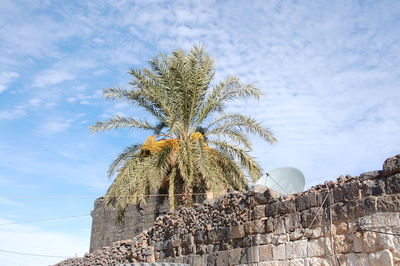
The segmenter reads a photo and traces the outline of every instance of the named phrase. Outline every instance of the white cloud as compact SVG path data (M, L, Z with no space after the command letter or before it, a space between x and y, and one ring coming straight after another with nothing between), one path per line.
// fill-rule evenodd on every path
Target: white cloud
M17 105L13 107L8 109L0 110L0 120L10 120L19 119L24 117L28 115L30 111L36 110L44 106L47 107L51 107L55 105L55 103L48 103L44 104L42 99L38 98L30 98L23 104Z
M36 131L39 133L45 135L52 135L64 132L66 130L70 127L73 121L72 119L67 119L69 120L50 121L46 122L40 126L40 128Z
M33 86L38 87L44 87L53 85L58 84L65 81L73 80L75 77L75 75L69 72L63 70L59 70L51 69L52 70L47 70L40 73L35 77L33 82Z
M74 103L78 100L77 99L73 97L69 97L65 100L69 103Z
M67 234L42 230L31 226L16 224L11 225L0 225L0 249L25 253L55 256L61 256L72 257L76 255L83 256L88 250L89 243L88 238L75 234ZM52 258L31 256L21 255L3 252L0 251L0 265L3 266L24 264L25 265L38 266L54 264L64 259L62 258ZM15 222L11 220L0 219L0 224Z
M24 109L16 108L12 108L14 109L4 110L0 110L0 120L11 120L20 118L25 116L26 114L27 116L27 111Z
M0 109L0 119L14 119L26 116L33 110L39 110L56 104L62 109L65 102L83 104L73 109L68 105L68 116L60 113L55 117L43 112L46 121L33 120L37 128L35 133L47 137L65 132L77 125L78 119L70 113L86 112L93 115L84 118L92 124L99 109L94 110L94 105L101 96L97 86L126 85L129 77L126 73L130 67L142 67L153 55L202 43L206 45L210 54L216 58L217 81L229 74L237 74L245 81L255 84L266 93L260 102L236 102L228 105L228 110L254 116L275 132L280 142L271 146L253 137L255 149L253 154L258 157L265 170L288 165L300 168L306 174L309 186L347 173L354 174L380 168L384 159L398 152L400 126L398 116L400 112L399 67L400 63L398 1L383 1L362 4L348 1L315 2L249 1L205 1L114 1L80 2L81 7L67 2L60 6L49 1L26 1L23 6L14 1L2 0L0 6L4 14L0 19L0 24L4 26L0 34L0 61L9 69L28 74L25 79L33 81L34 89L29 87L11 97L25 97L22 104ZM25 164L23 173L39 173L44 176L79 184L86 188L104 191L109 184L103 178L110 156L98 161L84 162L89 158L97 158L99 145L108 145L107 153L114 148L116 154L123 137L115 141L111 139L77 150L78 142L68 142L62 137L59 142L46 140L47 145L61 146L56 148L42 147L40 152L36 149L15 146L0 149L3 163L15 169ZM106 103L102 118L108 118L117 113L124 115L132 113L130 106ZM0 92L5 90L19 77L9 73L0 82ZM134 108L134 115L141 118L146 117L142 111ZM54 254L70 255L55 250ZM27 250L42 253L47 250ZM93 138L85 139L84 145Z
M7 88L8 90L8 85L12 83L13 81L19 77L19 74L15 72L2 72L4 73L0 73L0 93L4 92Z

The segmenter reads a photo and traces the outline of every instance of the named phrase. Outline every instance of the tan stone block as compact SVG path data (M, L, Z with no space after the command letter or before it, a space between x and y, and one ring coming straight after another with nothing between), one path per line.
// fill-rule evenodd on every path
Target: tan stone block
M237 248L239 249L235 249L222 251L217 252L217 260L216 258L217 265L235 265L239 263L241 258L242 250L241 248Z
M394 236L389 234L379 233L377 233L377 242L379 249L379 250L388 249L393 249L394 246L395 248L394 240ZM384 229L380 229L378 230L384 232Z
M347 233L348 231L348 227L347 223L343 222L339 224L336 229L337 229L336 232L337 230L337 234L343 234L343 235Z
M363 237L361 233L359 232L358 231L355 235L353 242L353 252L359 253L363 251Z
M274 244L280 244L285 243L289 241L289 236L286 234L278 235L274 235L273 233L272 238L273 245Z
M301 240L287 243L286 246L286 258L288 259L307 258L307 240L305 239L303 240Z
M276 260L282 260L286 259L286 245L284 244L281 244L273 246L273 250L272 251L273 255L273 259Z
M324 235L324 232L322 228L320 227L316 227L318 228L311 229L311 237L314 238L318 238Z
M277 234L284 234L286 233L285 224L283 219L275 219L274 228L275 229L274 233Z
M396 212L387 212L385 213L380 213L377 215L373 215L371 216L372 224L373 227L384 227L382 228L389 227L395 227L399 226L400 222L400 213Z
M375 232L371 232L367 231L368 232L364 232L363 237L363 251L366 252L374 252L378 250L378 244L377 236Z
M369 255L369 261L370 265L379 265L392 266L394 265L393 261L393 257L391 252L387 249L382 251L371 253Z
M293 259L295 260L290 260L289 262L289 266L305 266L306 264L306 263L305 259Z
M259 246L255 246L247 249L247 262L252 263L258 263L260 261L259 256Z
M346 261L346 265L349 266L367 266L371 265L369 263L368 254L362 253L358 254L354 253L350 253L345 255Z
M259 258L260 262L271 260L273 257L272 248L273 250L273 245L269 244L270 245L265 245L259 246Z
M294 243L292 242L288 242L286 245L286 259L292 259L296 258L294 249L295 247Z
M307 251L308 257L321 257L325 255L325 248L324 244L326 244L322 242L322 239L312 239L308 241L307 246Z
M352 251L352 248L351 243L349 243L344 235L338 235L334 237L334 239L335 249L336 253L348 253ZM361 246L361 251L362 249L362 244Z
M328 255L332 255L334 254L333 251L332 239L329 237L324 239L326 240L325 241L326 245L325 244L326 250L326 254Z
M294 240L298 240L302 238L303 237L303 233L302 229L298 228L297 228L292 232L291 232L289 236L290 236L290 240L292 241Z
M272 244L273 242L273 238L274 234L272 233L268 233L266 234L261 234L260 237L260 244L264 245L265 244Z
M257 265L262 266L280 266L279 261L267 261L265 262L261 262Z
M309 258L307 259L306 260L306 266L328 266L335 265L330 262L332 261L324 258Z
M307 239L304 239L302 240L292 242L294 243L294 245L295 258L307 258Z
M231 227L230 226L229 235L231 239L243 238L245 236L245 232L244 227L243 225L240 225Z

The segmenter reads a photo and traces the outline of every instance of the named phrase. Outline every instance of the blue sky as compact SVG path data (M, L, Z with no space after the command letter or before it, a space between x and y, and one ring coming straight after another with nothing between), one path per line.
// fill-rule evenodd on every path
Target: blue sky
M120 86L127 87L130 78L127 72L130 68L142 68L152 56L161 52L168 53L177 48L189 48L194 44L204 44L216 62L216 81L232 73L262 89L266 95L258 102L234 102L226 110L252 115L274 131L280 142L272 146L253 138L257 143L253 152L265 170L283 166L294 166L304 171L308 186L334 179L341 174L357 174L370 170L380 169L384 159L399 153L400 111L400 31L400 1L156 1L39 1L1 0L0 6L0 175L0 249L32 253L71 256L75 254L81 255L88 250L91 220L89 216L55 221L6 225L1 224L50 217L90 214L94 199L105 192L111 181L106 178L107 166L125 146L145 139L142 131L122 130L93 135L88 130L89 125L118 113L146 118L143 112L126 104L106 102L102 97L102 88ZM59 260L7 254L0 252L0 265L18 264L27 260L33 265L45 265ZM82 198L45 198L49 196L77 196L86 196Z

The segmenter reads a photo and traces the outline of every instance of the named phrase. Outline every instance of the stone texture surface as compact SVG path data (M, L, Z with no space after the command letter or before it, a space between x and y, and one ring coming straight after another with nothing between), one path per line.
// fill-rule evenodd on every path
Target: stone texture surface
M309 190L298 194L286 196L278 196L267 189L261 192L231 193L203 204L196 204L191 208L186 208L157 217L150 217L147 229L139 233L135 232L137 224L127 224L125 230L132 230L134 236L127 240L118 241L87 254L82 258L74 258L63 261L57 265L113 265L140 262L169 262L193 265L280 265L294 266L301 265L400 265L400 176L399 169L400 155L385 161L383 170L364 173L360 177L340 176L337 181L315 186ZM97 226L94 232L96 238L106 231L105 224ZM124 237L117 231L113 232L113 238ZM111 237L106 233L103 240L110 241ZM141 217L146 211L142 210Z
M89 252L92 252L119 240L133 238L144 230L150 228L153 224L156 217L166 214L169 210L169 204L165 199L154 197L149 199L148 205L140 205L142 204L133 205L128 208L124 222L120 223L115 220L116 212L106 207L104 198L97 199L94 204L94 209L91 214L92 218L92 227Z

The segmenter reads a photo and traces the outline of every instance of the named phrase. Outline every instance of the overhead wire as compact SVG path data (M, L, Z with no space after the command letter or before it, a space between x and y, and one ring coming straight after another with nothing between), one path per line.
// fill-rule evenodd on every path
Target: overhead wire
M45 257L62 258L68 258L71 256L66 256L52 255L48 255L32 253L28 253L16 251L6 250L0 249L0 252L14 254L29 256L41 257Z
M0 194L0 198L4 198L23 199L31 199L35 198L39 199L52 198L91 198L89 199L95 198L99 198L99 197L98 196L90 195L58 195L38 196L33 195L23 196L1 196ZM101 196L100 198L114 198L129 197L135 196L139 197L143 197L147 196L150 197L167 197L171 195L169 194L136 194L134 195L129 195L109 196ZM194 196L201 195L206 195L206 193L176 193L178 194L174 194L174 196L186 196L190 195Z
M372 230L364 228L361 228L361 230L366 231L378 233L383 234L391 235L396 236L400 236L400 234L393 233L389 232L385 232L376 230Z
M21 221L17 222L1 223L0 222L0 226L9 225L18 224L27 223L38 222L54 220L58 220L72 218L83 217L90 216L90 214L83 214L81 215L74 215L68 216L54 217L44 218L29 220Z

